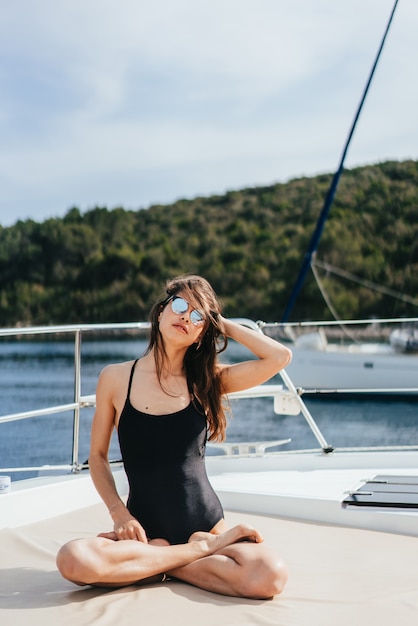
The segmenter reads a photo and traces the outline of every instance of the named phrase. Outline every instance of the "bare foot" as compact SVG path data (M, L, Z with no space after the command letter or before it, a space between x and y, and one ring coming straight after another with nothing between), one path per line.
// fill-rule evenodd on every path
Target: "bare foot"
M118 536L117 538L116 532L112 531L108 532L103 532L97 535L99 537L100 537L112 540L113 541L118 541Z
M209 551L212 554L224 548L229 545L243 541L248 541L258 543L263 542L263 538L257 530L246 524L240 524L220 534L215 534L198 531L191 535L188 541L205 541Z

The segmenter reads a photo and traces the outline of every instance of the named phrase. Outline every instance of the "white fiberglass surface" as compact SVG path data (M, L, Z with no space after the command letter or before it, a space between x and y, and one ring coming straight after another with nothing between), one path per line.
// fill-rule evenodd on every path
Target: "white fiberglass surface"
M348 491L355 490L359 484L379 474L411 474L411 471L403 469L374 468L345 469L302 471L293 470L238 473L228 473L211 477L211 482L216 490L245 493L256 493L270 495L278 495L338 500L342 500Z

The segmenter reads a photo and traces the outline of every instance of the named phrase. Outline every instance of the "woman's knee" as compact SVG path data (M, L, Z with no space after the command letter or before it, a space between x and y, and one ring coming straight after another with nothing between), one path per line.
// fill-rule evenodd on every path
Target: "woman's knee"
M244 587L243 594L247 597L258 599L268 599L280 594L283 590L286 584L288 577L288 572L286 564L279 558L261 558L258 563L252 563L243 581Z
M287 582L288 578L288 570L286 565L283 560L277 558L267 567L266 582L266 592L268 592L268 597L272 597L281 594Z
M57 567L63 577L70 581L80 585L84 585L89 583L84 582L86 572L85 571L85 565L86 547L83 540L74 540L61 547L57 555L56 560Z

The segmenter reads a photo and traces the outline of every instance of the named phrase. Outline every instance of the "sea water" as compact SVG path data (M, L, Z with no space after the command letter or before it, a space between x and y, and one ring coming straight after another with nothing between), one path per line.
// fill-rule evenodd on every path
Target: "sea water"
M69 403L74 400L74 344L70 341L47 341L3 340L0 344L0 416ZM328 443L336 447L379 445L405 445L418 444L418 403L385 398L380 400L307 399L306 403ZM39 466L71 463L72 445L73 411L9 422L0 423L0 473L5 468ZM308 426L303 415L289 416L274 414L272 398L260 398L253 400L232 400L227 437L228 441L266 441L291 438L291 442L283 447L284 450L315 448L319 445ZM81 393L87 395L94 393L101 369L108 364L133 359L142 355L147 343L142 339L82 340ZM82 409L81 414L79 455L79 463L88 459L90 429L94 409ZM222 355L223 361L233 363L253 356L241 346L231 342L226 353ZM116 436L111 441L110 458L119 459L120 453ZM35 474L25 472L12 474L13 480L21 479ZM282 379L278 376L270 382L280 384Z

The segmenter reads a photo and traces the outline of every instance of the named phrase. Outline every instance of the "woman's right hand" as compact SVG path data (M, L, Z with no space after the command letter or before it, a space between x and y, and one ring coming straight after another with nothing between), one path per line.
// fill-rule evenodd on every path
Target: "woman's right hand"
M114 531L118 540L136 540L145 543L149 543L144 529L136 518L132 516L126 507L121 502L116 511L112 512L112 516L114 523Z

